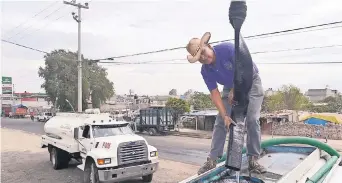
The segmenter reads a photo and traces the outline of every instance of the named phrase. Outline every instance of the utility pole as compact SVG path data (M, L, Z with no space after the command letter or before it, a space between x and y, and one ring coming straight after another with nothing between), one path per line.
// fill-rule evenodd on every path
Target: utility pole
M85 3L83 6L81 3L76 3L76 0L72 0L71 2L65 1L63 1L65 5L66 4L71 5L77 7L78 9L78 15L75 14L75 12L72 12L73 19L78 23L78 112L82 113L82 67L81 48L81 20L82 22L81 15L81 10L82 8L87 9L89 9L88 4L89 3Z

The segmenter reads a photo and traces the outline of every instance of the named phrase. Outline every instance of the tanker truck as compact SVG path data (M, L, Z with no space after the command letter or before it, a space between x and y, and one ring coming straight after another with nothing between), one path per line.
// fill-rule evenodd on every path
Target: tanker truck
M45 135L42 135L41 148L47 148L50 155L50 160L54 169L56 170L68 167L69 162L73 159L79 162L78 168L83 171L84 179L86 183L95 182L115 182L134 179L141 177L144 182L152 182L153 174L158 169L158 153L156 148L152 146L142 137L135 134L131 129L128 122L114 120L107 114L59 113L57 115L46 122L44 126Z

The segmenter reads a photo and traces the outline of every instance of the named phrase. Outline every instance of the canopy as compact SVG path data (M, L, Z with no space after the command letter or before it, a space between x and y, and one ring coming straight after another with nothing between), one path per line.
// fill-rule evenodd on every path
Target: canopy
M341 114L333 113L311 113L313 114L309 114L304 116L300 118L300 121L304 121L309 119L312 118L318 119L333 123L338 124L342 124L342 116Z

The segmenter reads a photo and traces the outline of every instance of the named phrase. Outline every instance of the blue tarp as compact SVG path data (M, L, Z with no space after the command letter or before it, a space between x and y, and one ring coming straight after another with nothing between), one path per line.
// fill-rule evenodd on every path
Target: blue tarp
M318 125L320 125L325 126L327 123L327 121L320 119L311 117L311 118L308 119L304 121L305 124Z

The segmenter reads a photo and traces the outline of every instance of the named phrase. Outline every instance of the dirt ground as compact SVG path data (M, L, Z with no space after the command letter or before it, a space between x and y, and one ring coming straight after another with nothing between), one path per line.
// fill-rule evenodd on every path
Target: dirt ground
M1 182L6 183L36 183L40 182L49 183L72 183L81 182L82 171L77 168L75 164L70 164L69 168L60 170L54 170L49 161L49 155L46 148L40 148L40 136L23 132L21 131L1 128ZM163 183L166 182L175 183L195 174L200 167L196 166L167 160L159 159L159 168L154 175L153 182ZM129 182L141 182L137 180Z

